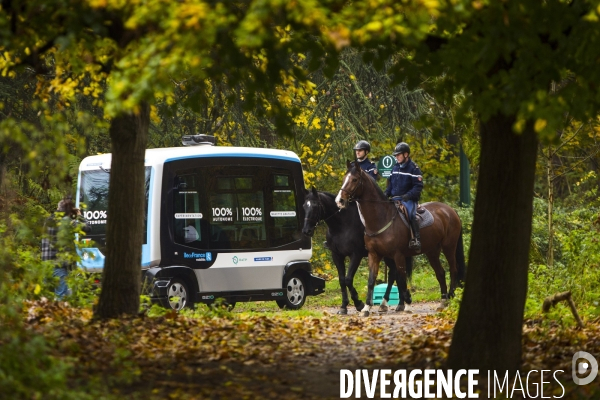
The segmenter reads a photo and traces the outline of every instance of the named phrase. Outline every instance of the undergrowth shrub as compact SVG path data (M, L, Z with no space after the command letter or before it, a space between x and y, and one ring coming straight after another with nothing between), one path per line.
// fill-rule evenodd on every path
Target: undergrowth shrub
M545 298L556 293L570 290L580 315L585 318L594 318L600 315L600 250L598 218L599 210L597 204L575 204L571 201L568 206L561 204L555 204L553 213L554 239L554 262L550 266L547 259L549 244L547 204L545 200L537 198L534 201L534 211L529 273L529 288L526 309L526 317L532 318L541 313L541 307ZM552 320L564 320L574 323L571 313L561 306L550 312L547 317Z
M0 327L0 393L10 393L10 399L81 399L92 398L87 393L76 390L68 385L69 374L74 368L70 360L59 357L53 353L60 338L44 336L26 328L24 322L27 311L23 307L25 300L38 300L44 297L52 299L54 295L53 291L57 280L51 276L54 268L51 262L41 262L39 244L40 222L45 217L43 208L31 207L23 220L16 214L10 216L10 226L0 222ZM90 304L90 294L82 287L70 299L79 305ZM77 282L80 278L74 273L67 281L78 290Z

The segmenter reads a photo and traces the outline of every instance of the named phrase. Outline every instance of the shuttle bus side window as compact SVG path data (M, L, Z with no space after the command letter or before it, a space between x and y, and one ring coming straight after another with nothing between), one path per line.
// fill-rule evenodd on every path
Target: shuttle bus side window
M247 169L236 167L220 167L218 171L213 171L211 176L216 176L215 185L209 185L210 201L211 249L224 249L228 248L241 249L255 249L266 248L268 244L263 213L264 209L264 188L259 182L264 174L264 167L250 167L255 174L249 176Z
M216 193L211 191L209 198L210 207L209 211L210 231L210 245L211 249L227 249L232 247L232 243L237 240L237 233L234 223L236 207L233 193ZM230 191L229 187L230 179L228 178L223 179L217 178L218 186L224 190Z
M299 230L296 200L293 178L289 175L279 174L277 173L273 175L273 209L270 214L273 219L274 226L273 237L274 245L280 245L292 242L299 239Z
M198 178L196 173L186 171L176 177L176 188L173 192L174 198L174 234L175 242L183 245L198 248L206 247L204 236L206 235L203 220L205 217L202 212L200 194L198 190Z

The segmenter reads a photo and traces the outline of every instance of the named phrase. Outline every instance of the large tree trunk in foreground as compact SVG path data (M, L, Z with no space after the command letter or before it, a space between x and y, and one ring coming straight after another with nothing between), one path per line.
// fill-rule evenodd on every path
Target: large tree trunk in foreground
M481 124L481 141L480 172L478 180L470 252L465 287L449 355L449 368L457 369L461 368L487 370L516 372L520 364L522 327L527 288L528 264L533 206L533 189L537 143L537 137L529 123L522 135L513 134L514 117L497 115Z
M147 103L142 103L137 114L123 114L113 119L109 130L112 144L112 160L110 174L109 197L106 243L107 252L102 280L102 288L98 305L94 316L101 318L116 318L123 314L136 315L139 311L141 276L141 252L143 240L143 219L145 196L145 185L144 162L149 123L149 107Z

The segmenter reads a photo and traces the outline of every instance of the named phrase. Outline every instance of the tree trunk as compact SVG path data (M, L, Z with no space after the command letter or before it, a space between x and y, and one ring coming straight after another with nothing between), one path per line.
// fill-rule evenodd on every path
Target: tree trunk
M109 129L112 147L112 160L110 174L108 214L106 242L107 251L102 280L102 289L95 317L102 318L116 318L123 314L136 315L139 311L141 276L141 252L143 240L143 217L145 197L145 183L144 162L149 123L149 106L145 102L140 105L138 112L123 114L113 119Z
M448 360L449 367L456 370L461 368L515 372L521 363L521 343L523 316L527 290L528 264L533 206L533 188L537 147L537 138L530 123L520 135L513 133L514 116L496 115L481 124L481 157L470 252L465 288L454 332Z

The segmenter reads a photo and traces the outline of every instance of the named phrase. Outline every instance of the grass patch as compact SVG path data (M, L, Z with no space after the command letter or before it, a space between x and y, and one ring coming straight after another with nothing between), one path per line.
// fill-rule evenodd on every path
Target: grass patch
M284 311L280 310L275 301L262 301L242 303L237 303L233 313L248 313L252 315L266 313L270 314L279 312L284 313L289 316L322 316L322 312L314 310L326 307L336 308L341 306L342 298L339 281L337 276L326 282L325 292L322 294L308 297L305 304L301 310L295 311ZM427 262L426 258L422 257L415 258L415 268L413 272L412 282L408 285L411 289L413 301L438 301L441 297L439 285L434 272ZM368 279L369 273L366 258L361 263L355 276L354 285L361 300L365 302L368 288ZM379 270L378 281L385 282L383 268ZM352 301L350 306L353 306Z
M418 302L423 301L439 301L441 298L441 294L440 287L433 269L428 265L423 266L418 266L413 273L412 281L410 286L413 300ZM446 273L447 285L449 287L448 273Z

